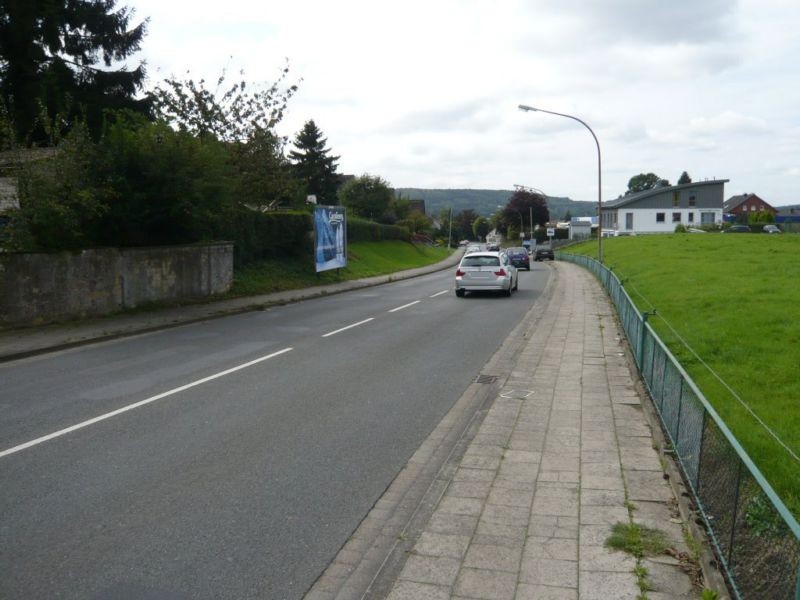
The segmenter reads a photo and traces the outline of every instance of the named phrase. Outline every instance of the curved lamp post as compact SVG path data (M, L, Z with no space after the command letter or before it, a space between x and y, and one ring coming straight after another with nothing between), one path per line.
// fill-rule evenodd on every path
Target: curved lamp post
M589 130L596 144L598 161L598 259L601 264L603 262L602 247L602 210L601 187L601 153L598 139L592 129L582 120L572 115L550 111L520 104L518 109L525 111L541 112L564 117L574 120L580 123Z

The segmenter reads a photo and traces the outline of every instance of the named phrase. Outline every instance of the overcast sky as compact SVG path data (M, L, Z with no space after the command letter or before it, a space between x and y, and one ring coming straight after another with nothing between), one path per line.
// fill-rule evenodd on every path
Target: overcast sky
M147 61L151 82L190 71L194 77L215 80L225 66L234 73L243 68L249 83L273 82L288 58L291 82L303 78L278 131L292 138L307 120L313 119L325 135L343 173L380 175L395 187L511 189L515 183L535 187L548 194L580 200L597 200L597 151L589 131L571 119L517 110L519 103L577 116L590 125L600 141L604 200L625 192L630 176L651 171L675 183L684 169L696 180L727 178L725 197L751 191L775 206L800 203L800 3L796 0L492 0L316 1L306 0L228 0L224 3L195 0L119 0L119 4L136 9L136 22L149 16L149 30L140 56Z

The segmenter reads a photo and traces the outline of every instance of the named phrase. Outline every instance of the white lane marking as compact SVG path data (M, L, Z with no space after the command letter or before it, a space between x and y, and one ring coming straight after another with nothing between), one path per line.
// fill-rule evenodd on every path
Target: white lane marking
M289 347L215 374L198 380L115 410L27 442L0 452L0 458L20 451L94 424L175 394L230 374L270 359L291 351L293 348Z
M355 327L356 327L374 320L374 318L369 318L358 322L339 329L329 332L321 336L323 338L331 336Z
M448 293L449 293L450 290L446 290L439 292L428 297L430 298L434 298L441 295Z
M409 307L419 303L422 301L418 300L413 302L412 302L390 310L387 312L391 313L402 310Z

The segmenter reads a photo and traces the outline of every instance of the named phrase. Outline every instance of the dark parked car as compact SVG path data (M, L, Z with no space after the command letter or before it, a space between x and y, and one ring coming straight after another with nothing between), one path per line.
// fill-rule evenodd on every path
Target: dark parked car
M765 233L772 234L779 234L781 233L781 229L776 225L773 224L763 225L762 231Z
M527 250L523 247L514 247L506 249L506 253L511 263L512 264L519 269L522 268L530 270L530 258Z
M542 244L536 246L534 252L534 261L541 261L547 259L554 260L554 253L552 247L548 244Z
M751 232L751 228L746 225L733 225L728 228L724 229L722 233L747 233Z

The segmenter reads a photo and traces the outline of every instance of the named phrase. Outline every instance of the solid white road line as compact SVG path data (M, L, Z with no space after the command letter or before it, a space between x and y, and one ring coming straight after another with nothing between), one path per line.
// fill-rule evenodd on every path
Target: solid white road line
M390 310L387 312L391 313L399 311L419 303L422 301L419 300L412 302Z
M20 451L94 424L167 397L249 367L291 351L293 348L289 347L229 369L162 393L88 420L19 445L0 452L0 458Z
M447 293L451 290L445 290L440 292L439 292L428 297L430 298L434 298Z
M374 320L374 318L369 318L364 320L330 332L320 336L324 338L329 337L352 328L356 327Z

